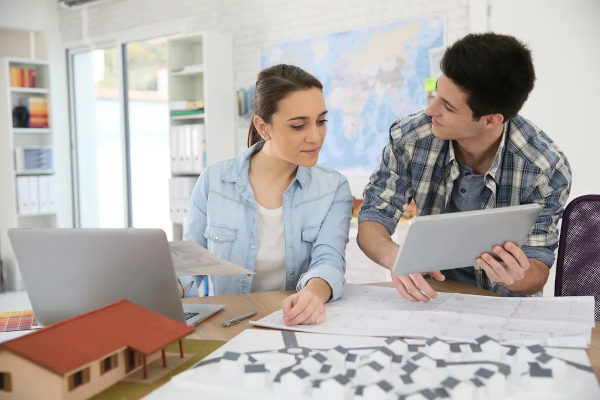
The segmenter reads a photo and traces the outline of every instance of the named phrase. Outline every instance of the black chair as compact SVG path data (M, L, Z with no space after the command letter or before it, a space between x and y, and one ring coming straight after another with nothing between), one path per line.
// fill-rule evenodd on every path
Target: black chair
M585 195L575 199L568 204L563 216L558 253L555 286L555 296L576 296L593 295L595 299L595 320L600 321L600 195Z

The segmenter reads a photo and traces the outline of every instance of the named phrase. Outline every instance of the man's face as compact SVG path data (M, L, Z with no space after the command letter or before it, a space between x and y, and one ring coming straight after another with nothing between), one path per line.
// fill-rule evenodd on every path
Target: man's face
M443 74L437 81L437 93L435 97L425 109L426 114L432 117L432 133L437 137L444 140L451 140L472 139L477 137L481 132L481 128L482 120L476 121L473 120L473 112L467 104L468 95L450 79Z

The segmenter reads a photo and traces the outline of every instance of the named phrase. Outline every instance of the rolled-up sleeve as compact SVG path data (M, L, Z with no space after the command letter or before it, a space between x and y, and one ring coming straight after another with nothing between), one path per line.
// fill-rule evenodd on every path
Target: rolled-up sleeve
M342 297L345 283L345 250L348 238L352 208L352 195L346 178L340 175L339 183L333 201L322 223L312 248L310 265L307 271L299 278L296 288L300 291L311 278L320 278L326 281L332 290L330 301L336 300Z
M358 218L359 223L365 221L371 221L381 223L391 235L395 230L398 221L412 199L412 193L408 155L399 141L402 134L399 127L392 126L390 132L390 140L382 152L380 164L371 176L369 182L364 191L364 202Z
M535 184L523 203L539 203L543 208L527 238L525 245L531 247L549 247L554 246L558 243L559 237L558 223L563 214L566 203L570 193L571 183L571 170L566 158L561 158L551 171L546 175L540 175Z
M204 235L206 227L207 216L208 170L206 170L199 178L195 185L189 202L186 228L183 240L196 242L206 248L207 246L207 241ZM206 277L205 275L196 275L192 276L182 276L178 277L184 291L184 297L198 297L200 288L203 281Z

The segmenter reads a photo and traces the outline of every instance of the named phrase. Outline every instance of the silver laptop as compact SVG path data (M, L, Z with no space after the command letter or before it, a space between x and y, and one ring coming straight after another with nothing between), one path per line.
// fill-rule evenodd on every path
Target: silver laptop
M466 267L475 265L475 260L483 253L488 252L493 255L491 251L493 246L502 244L508 241L513 242L519 246L523 245L542 209L538 203L482 210L415 217L410 220L405 242L401 247L394 265L394 274L400 275Z
M36 318L41 325L48 325L111 303L123 298L173 319L193 326L223 308L220 304L182 304L175 273L166 236L162 230L156 229L10 229L8 233Z

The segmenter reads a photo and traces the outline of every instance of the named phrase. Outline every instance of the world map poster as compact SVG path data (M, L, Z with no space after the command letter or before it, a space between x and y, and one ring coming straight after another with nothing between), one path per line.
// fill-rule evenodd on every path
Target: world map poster
M389 138L389 127L396 119L424 108L427 103L427 94L424 89L424 81L431 76L430 51L445 46L445 22L443 17L427 17L311 38L272 44L265 49L260 60L263 68L281 63L297 65L314 75L322 82L328 111L327 135L318 164L336 169L350 178L370 176L380 161L381 153Z

